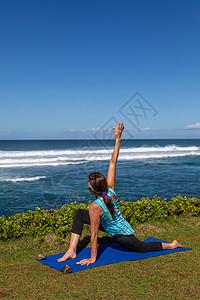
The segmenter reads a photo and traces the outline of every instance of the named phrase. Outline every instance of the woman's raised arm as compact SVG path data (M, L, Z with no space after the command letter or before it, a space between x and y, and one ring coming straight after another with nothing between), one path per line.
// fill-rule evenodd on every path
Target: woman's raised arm
M113 127L115 139L115 144L114 148L110 162L110 163L107 176L107 181L108 187L114 190L115 186L115 181L116 165L119 153L121 139L121 135L123 131L124 127L124 123L122 122L118 124L117 132Z

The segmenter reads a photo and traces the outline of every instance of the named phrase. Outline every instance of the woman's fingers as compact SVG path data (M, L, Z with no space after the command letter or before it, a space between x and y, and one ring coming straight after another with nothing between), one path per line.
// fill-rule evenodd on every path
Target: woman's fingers
M119 123L121 122L118 123L117 131L120 131L124 129L124 123L123 122ZM113 127L114 132L116 132L116 129Z
M87 265L87 267L90 263L88 259L84 259L76 263L77 264L83 265Z
M124 123L122 122L118 124L118 128L117 131L119 131L121 133L123 131L124 127Z
M124 129L124 123L123 122L119 123L121 122L118 123L117 132L116 130L113 126L114 136L116 137L120 137L122 133L122 132Z
M124 123L122 121L120 125L122 130L124 129Z

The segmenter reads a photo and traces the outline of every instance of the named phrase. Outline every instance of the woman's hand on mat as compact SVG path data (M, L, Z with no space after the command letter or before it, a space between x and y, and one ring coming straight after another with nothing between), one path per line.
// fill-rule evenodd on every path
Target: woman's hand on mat
M121 135L124 129L124 123L123 122L119 123L121 122L118 123L117 132L115 128L113 128L115 139L118 139L119 138L120 140L121 136Z
M76 264L87 265L88 267L88 265L93 263L97 260L90 258L86 259L84 259L76 263Z

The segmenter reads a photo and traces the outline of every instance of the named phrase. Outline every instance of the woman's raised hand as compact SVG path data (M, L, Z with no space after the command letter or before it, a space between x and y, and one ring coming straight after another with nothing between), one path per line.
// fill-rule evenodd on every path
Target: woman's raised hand
M115 139L118 139L119 138L120 140L121 136L121 135L124 129L124 123L123 122L119 123L121 122L118 123L117 132L115 128L113 128Z

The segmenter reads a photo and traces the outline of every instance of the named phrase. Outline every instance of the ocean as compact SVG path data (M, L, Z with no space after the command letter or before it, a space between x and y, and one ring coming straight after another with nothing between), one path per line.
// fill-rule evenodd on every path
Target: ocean
M42 209L59 208L64 204L76 201L78 203L88 203L89 200L94 200L87 187L87 175L94 171L98 171L106 175L108 170L109 162L113 150L114 140L55 140L13 141L6 141L0 140L0 215L8 216L29 210L34 210L36 206ZM122 140L119 157L117 165L116 180L116 185L115 189L120 200L129 201L136 201L142 197L152 197L156 194L168 201L173 197L179 195L190 197L200 197L200 139L181 139L137 140L133 139L131 140Z

